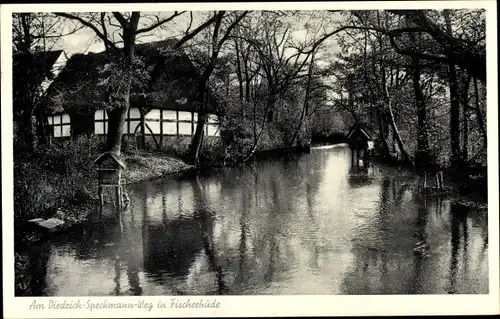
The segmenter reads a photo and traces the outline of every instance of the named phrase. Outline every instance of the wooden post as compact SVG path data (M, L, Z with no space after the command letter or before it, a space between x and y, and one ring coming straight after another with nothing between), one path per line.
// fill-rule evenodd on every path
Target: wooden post
M104 109L103 111L103 120L104 118L103 124L103 128L104 134L106 137L107 133L107 113Z
M436 191L440 190L439 179L439 173L436 173L435 176L436 187Z
M117 210L119 222L121 232L123 232L123 220L121 206L121 186L118 186L114 189L116 189L117 205Z
M99 219L101 220L102 218L104 202L103 186L99 186L98 189L98 193L100 201L99 214Z
M179 111L176 111L176 135L177 143L179 143L179 135L180 137L179 128Z
M440 171L440 182L441 188L444 188L444 184L443 171Z
M122 193L122 188L119 184L116 188L117 202L117 207L119 211L121 211L122 205L122 197L121 199Z
M428 173L424 172L424 182L423 184L424 192L427 188L427 174Z
M163 147L163 134L164 136L163 127L164 120L163 116L164 110L160 109L160 134L159 141L160 149L164 148Z
M194 112L191 112L191 137L193 137L194 133ZM198 120L198 112L197 114L197 122Z
M130 128L130 107L127 112L127 117L126 122L127 120L126 124L127 122L127 135L129 135L131 131Z

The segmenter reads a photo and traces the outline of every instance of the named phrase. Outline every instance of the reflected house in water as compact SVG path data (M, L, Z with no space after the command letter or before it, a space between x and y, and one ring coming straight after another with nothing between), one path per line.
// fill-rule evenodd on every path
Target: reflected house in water
M174 277L183 277L188 275L191 267L197 256L204 248L203 239L204 229L197 216L174 219L165 219L163 223L151 222L145 222L143 226L143 237L144 269L149 275L161 280L161 276Z
M179 280L184 281L192 272L193 268L200 256L206 256L211 266L216 272L218 267L215 260L213 242L214 223L213 214L205 203L205 198L197 182L185 183L178 181L171 184L178 186L170 189L169 194L164 193L164 185L152 183L147 185L132 187L138 194L134 207L135 213L142 216L141 237L142 247L143 269L146 275L158 283L169 286L174 285L178 293L182 290L185 283L178 286ZM176 201L176 197L182 194L190 198L181 203Z
M373 167L363 166L352 165L349 170L348 181L349 185L352 187L361 187L370 184L372 181L374 172L374 168Z
M124 138L159 146L186 144L191 138L196 128L198 107L195 101L197 84L200 74L199 70L191 61L188 56L179 49L171 49L176 40L168 40L140 44L136 45L136 55L143 65L142 78L132 83L130 99L130 107L123 128ZM105 136L108 131L108 116L106 110L106 90L108 89L113 60L104 52L99 53L75 54L69 58L64 68L50 86L48 90L47 106L54 112L48 118L48 125L53 128L53 137L87 135ZM219 129L220 104L215 94L210 89L206 97L206 108L209 113L204 135L210 139L220 136ZM62 124L67 126L62 135L55 132L56 128Z

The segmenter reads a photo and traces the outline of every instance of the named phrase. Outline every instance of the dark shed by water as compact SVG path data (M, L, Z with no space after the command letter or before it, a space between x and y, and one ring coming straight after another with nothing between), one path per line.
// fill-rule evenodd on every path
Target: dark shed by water
M354 124L350 129L346 137L350 148L353 149L369 150L373 149L374 143L372 135L367 128L362 125L358 124Z

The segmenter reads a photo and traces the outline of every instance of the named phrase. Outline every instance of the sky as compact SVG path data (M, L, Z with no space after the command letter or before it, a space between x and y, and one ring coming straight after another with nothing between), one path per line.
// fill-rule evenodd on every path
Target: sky
M57 45L58 48L65 50L68 55L71 55L75 53L99 52L104 50L104 44L96 35L94 31L89 28L84 28L73 34L66 36L60 39ZM153 32L149 32L146 37L140 37L137 42L145 42L156 41L171 37L179 34L181 29L186 28L189 22L189 14L187 12L164 25L161 29L157 29ZM151 23L147 16L148 15L156 15L161 18L171 16L174 12L165 12L144 12L141 18L139 28L143 27ZM193 27L195 27L204 21L201 15L197 14L193 14ZM107 25L111 32L112 33L117 28ZM115 33L115 38L119 40L119 35ZM117 23L116 20L113 19L113 23Z
M99 52L104 50L104 44L96 35L94 31L89 28L84 28L75 33L61 38L56 45L55 48L64 50L69 56L75 53ZM162 27L150 32L145 36L138 37L138 43L162 40L171 37L182 35L189 25L190 16L188 12L182 15L167 23ZM294 40L303 41L307 38L307 32L304 26L307 21L307 18L294 19L293 25L296 30L292 34ZM167 17L173 14L173 12L162 11L164 12L143 12L141 18L139 28L150 25L155 21L150 19L156 16L160 18ZM204 11L200 11L193 14L193 20L191 30L206 21L208 12ZM108 25L111 35L117 28ZM67 22L68 28L75 22ZM114 33L115 39L119 39L118 33ZM118 23L113 18L113 24Z

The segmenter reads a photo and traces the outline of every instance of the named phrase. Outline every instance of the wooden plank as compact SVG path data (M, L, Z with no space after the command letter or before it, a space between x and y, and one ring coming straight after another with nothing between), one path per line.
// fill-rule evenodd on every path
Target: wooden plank
M103 122L103 130L105 136L107 133L107 127L106 122L107 124L107 113L106 111L102 112L104 113L103 116L104 121Z
M194 134L194 112L191 112L191 136L195 135Z
M179 111L176 111L176 136L178 140L179 138Z
M130 108L129 106L127 113L127 134L130 134Z
M63 137L63 120L62 115L59 115L60 121L60 137Z
M163 146L163 114L164 112L161 108L160 111L160 132L159 143L161 149Z

